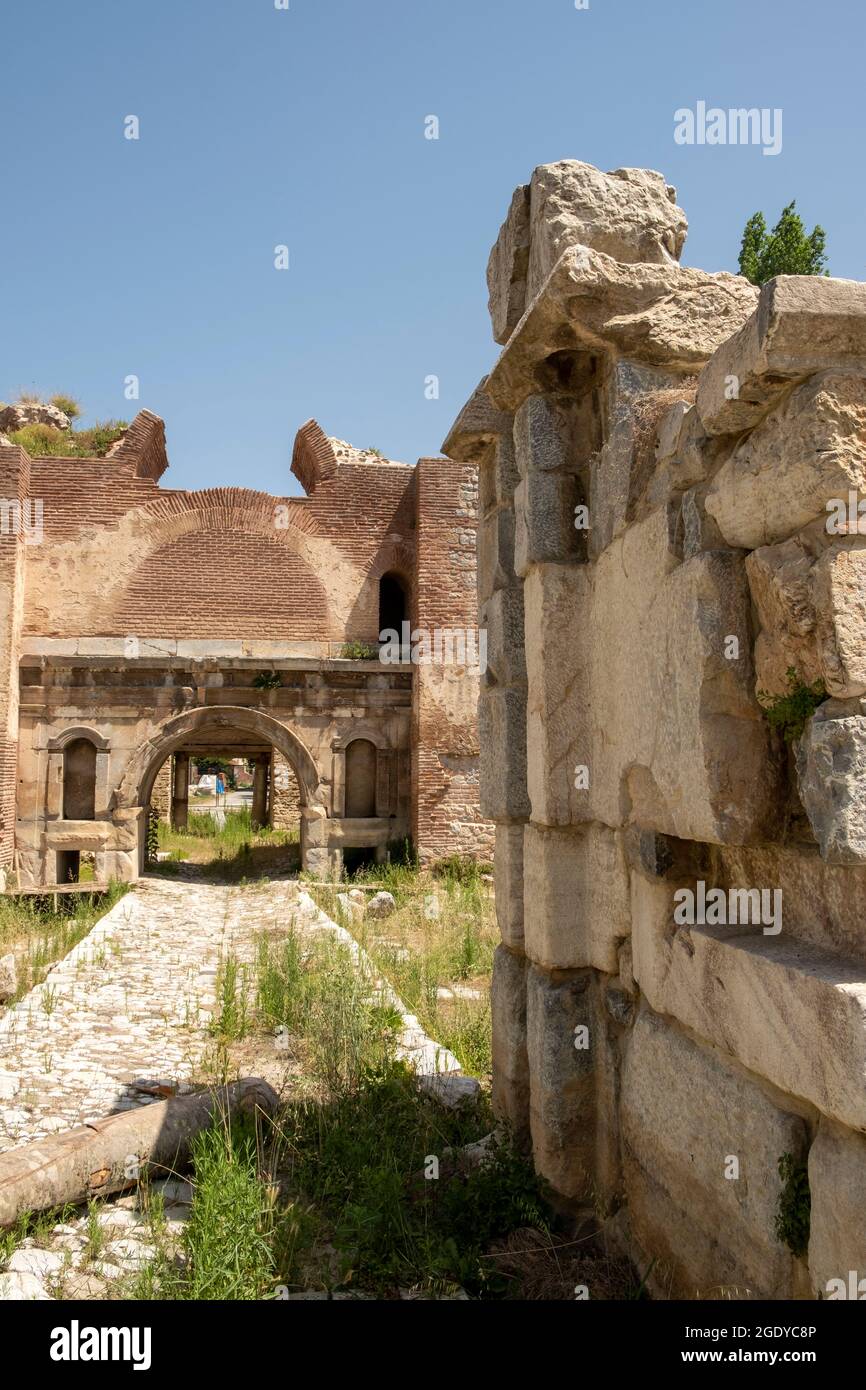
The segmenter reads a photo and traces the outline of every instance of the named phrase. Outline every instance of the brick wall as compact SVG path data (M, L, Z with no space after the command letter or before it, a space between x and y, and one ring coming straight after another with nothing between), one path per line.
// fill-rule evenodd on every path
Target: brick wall
M466 664L448 664L436 660L415 666L413 691L414 755L413 777L414 837L422 863L457 853L485 860L492 858L494 826L482 818L479 808L477 710L479 670ZM474 463L458 463L448 459L422 459L417 466L415 615L418 630L429 634L433 642L437 631L461 629L477 635L478 621L476 582L477 470Z
M18 710L18 646L20 635L23 592L25 545L23 535L15 528L14 517L4 512L5 521L0 520L0 869L10 868L13 862L17 766ZM0 447L0 499L21 504L28 499L30 490L30 460L25 451L17 446Z

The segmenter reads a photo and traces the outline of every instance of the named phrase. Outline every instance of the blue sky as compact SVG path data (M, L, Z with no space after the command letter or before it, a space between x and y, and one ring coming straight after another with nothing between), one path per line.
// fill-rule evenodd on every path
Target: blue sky
M43 0L6 6L3 24L2 122L4 207L0 235L3 271L0 399L14 398L19 388L69 392L82 400L88 421L151 409L167 420L171 486L194 488L237 483L279 493L298 490L288 473L293 432L311 414L331 433L406 461L437 452L457 410L495 358L486 304L485 262L514 188L541 162L576 157L609 169L625 165L659 168L675 186L691 223L684 264L735 270L743 223L759 207L773 220L792 197L810 228L818 220L827 230L831 274L866 279L864 11L845 0L742 0L684 5L670 0L594 0L581 12L571 0L291 0L287 11L268 0ZM711 106L782 108L784 146L776 157L753 146L680 146L673 141L674 111L703 100ZM124 399L124 379L133 373L141 380L138 406ZM274 246L289 246L290 269L274 270ZM140 120L140 140L124 139L124 117ZM440 119L439 141L423 138L427 115ZM440 399L425 399L425 377L439 376Z

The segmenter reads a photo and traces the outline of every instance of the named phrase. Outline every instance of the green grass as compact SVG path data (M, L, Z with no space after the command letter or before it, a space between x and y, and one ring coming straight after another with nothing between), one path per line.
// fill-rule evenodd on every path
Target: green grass
M411 1012L416 1013L427 1033L455 1054L465 1071L485 1080L492 1070L489 988L494 952L499 941L492 896L478 866L456 860L423 877L412 865L388 864L354 876L354 885L370 881L392 893L398 908L392 916L376 922L352 922L338 903L339 890L309 887L325 911L354 934ZM481 997L440 999L438 989L473 988ZM424 911L432 897L438 902L439 916L431 920Z
M56 912L51 897L24 897L0 896L0 954L15 953L19 984L16 1001L44 979L49 968L64 956L87 935L96 922L128 891L128 885L112 881L105 890L92 894L59 895Z
M120 438L128 427L128 422L116 419L96 423L93 427L83 430L61 430L46 424L36 423L29 424L9 435L11 441L24 447L31 456L92 457L103 457L111 446Z
M286 852L299 843L299 831L297 827L288 830L265 827L253 830L249 807L226 810L224 824L219 827L210 812L190 810L186 830L176 830L163 821L158 822L157 841L159 850L171 856L157 867L159 872L172 872L171 864L184 860L197 864L205 876L239 881L271 867L284 868Z

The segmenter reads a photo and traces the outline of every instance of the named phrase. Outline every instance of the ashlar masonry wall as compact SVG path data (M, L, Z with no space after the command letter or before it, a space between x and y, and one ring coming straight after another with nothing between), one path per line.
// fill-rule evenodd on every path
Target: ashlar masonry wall
M631 1254L662 1297L828 1297L852 1269L866 1275L866 930L866 540L848 520L834 530L835 502L866 488L866 284L781 276L759 291L739 277L679 267L686 220L661 174L566 163L541 167L515 196L490 261L491 315L503 352L455 423L444 452L479 467L478 587L490 658L480 700L481 810L496 823L496 897L501 936L494 974L494 1098L565 1207L592 1207L608 1238ZM786 744L761 708L791 694L791 681L829 694ZM811 1235L802 1247L782 1200L808 1173Z

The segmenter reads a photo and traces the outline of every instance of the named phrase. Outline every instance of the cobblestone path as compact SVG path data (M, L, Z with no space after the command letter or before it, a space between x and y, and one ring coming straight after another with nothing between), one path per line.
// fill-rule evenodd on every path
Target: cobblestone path
M298 888L290 881L240 887L178 882L147 878L116 905L69 954L51 970L45 982L0 1016L0 1151L161 1097L157 1086L185 1088L212 1042L208 1028L215 1006L220 960L230 955L242 962L253 959L256 932L269 926L286 926L296 908Z

